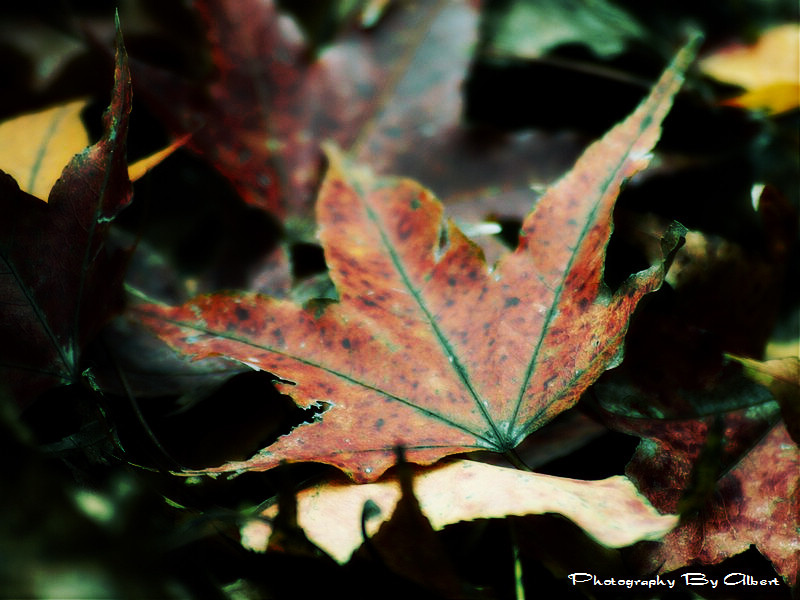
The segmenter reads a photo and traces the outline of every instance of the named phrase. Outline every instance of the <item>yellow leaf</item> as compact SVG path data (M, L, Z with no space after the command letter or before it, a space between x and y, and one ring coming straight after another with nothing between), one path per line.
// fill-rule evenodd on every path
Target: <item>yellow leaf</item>
M610 547L624 547L640 541L660 539L677 524L677 516L659 514L625 476L615 476L601 481L583 481L527 472L470 461L456 461L441 467L420 469L413 481L414 490L422 510L435 530L441 530L448 524L485 518L500 518L510 515L557 513L569 518L600 543ZM362 542L361 518L365 503L370 500L381 512L366 521L366 531L371 536L390 518L401 495L400 485L395 478L369 484L324 483L300 492L297 498L297 522L311 541L341 563L345 563ZM242 543L254 550L265 550L271 531L268 521L252 520L241 529ZM261 515L269 520L278 512L274 505Z
M136 181L168 157L176 150L185 144L192 135L185 135L166 147L129 165L128 171L130 181Z
M720 81L740 86L746 90L744 94L725 102L754 110L764 110L773 114L787 111L800 106L800 24L784 24L768 30L751 46L736 45L724 48L700 61L700 67L703 72Z
M52 187L71 158L89 145L89 138L79 115L88 102L82 99L63 104L41 111L20 116L0 123L0 169L13 176L23 190L46 201Z

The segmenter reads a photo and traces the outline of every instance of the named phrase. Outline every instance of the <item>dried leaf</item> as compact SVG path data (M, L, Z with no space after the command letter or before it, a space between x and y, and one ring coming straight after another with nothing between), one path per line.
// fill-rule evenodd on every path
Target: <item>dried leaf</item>
M731 470L720 480L709 504L668 534L660 544L648 552L648 565L664 573L698 562L705 564L715 564L745 551L753 544L773 563L777 572L791 585L795 585L800 564L800 539L797 535L798 512L800 505L800 453L782 424L778 424ZM640 486L644 494L655 502L647 484ZM681 449L675 449L676 454L681 454ZM654 478L651 473L645 480Z
M796 444L800 445L800 358L794 356L764 361L758 361L751 359L729 355L729 357L743 365L746 373L750 378L766 387L781 406L784 421L789 434Z
M341 302L302 308L288 302L240 292L199 297L180 307L141 306L142 320L173 346L196 357L224 356L280 376L277 386L303 407L327 407L320 421L304 424L249 460L227 464L209 471L267 470L283 461L319 461L337 466L359 482L373 481L393 463L395 446L405 446L409 461L428 464L450 454L479 449L509 452L530 433L576 402L583 391L605 370L617 362L628 321L641 296L660 287L668 260L679 241L681 228L673 229L664 241L661 262L632 276L613 294L602 281L605 250L611 231L611 212L621 184L645 165L693 50L685 48L636 112L586 151L573 170L541 199L524 223L519 247L490 271L478 249L451 223L442 223L442 207L431 193L412 181L377 178L331 151L329 172L320 192L318 215L322 245Z
M295 24L275 8L274 2L206 0L195 3L206 24L218 77L205 95L177 83L174 74L158 73L142 66L133 68L137 81L142 81L142 94L176 135L193 134L188 148L208 160L231 183L245 201L277 214L308 220L324 166L320 143L328 139L351 151L357 160L367 160L377 172L412 177L435 187L444 201L469 195L471 199L508 197L527 193L531 182L548 181L564 171L579 149L576 140L549 137L543 134L493 135L472 131L463 122L463 85L477 39L479 13L474 2L431 0L412 4L398 3L368 30L349 26L316 56L312 56ZM532 204L530 196L522 215Z
M599 542L610 547L628 546L638 541L659 539L677 524L677 517L659 514L636 490L628 478L617 476L599 481L582 481L526 472L469 461L456 461L444 466L420 470L414 477L414 491L422 510L436 531L456 522L519 515L558 513L572 520ZM400 485L394 477L385 481L364 485L325 483L302 491L298 496L298 522L310 540L341 563L347 562L352 554L362 543L361 519L364 504L371 501L380 511L370 510L371 518L366 520L366 531L371 536L392 516L401 494ZM264 548L271 531L268 524L255 527L248 525L248 545L254 549ZM273 518L278 507L271 507L262 516Z
M87 104L87 100L75 100L70 102L8 120L0 124L0 167L17 181L21 190L39 198L46 200L52 188L67 163L77 154L90 144L80 114Z
M105 116L105 134L99 142L73 158L51 190L48 204L20 190L12 177L0 174L0 294L4 307L0 315L0 339L16 341L0 346L0 370L4 384L24 403L46 388L58 383L74 383L80 379L78 368L82 348L121 304L121 283L124 254L104 247L109 223L132 199L125 158L125 143L131 99L130 81L122 38L118 32L115 83L111 104Z
M128 166L129 177L131 181L136 181L162 162L172 154L176 150L182 147L189 139L188 135L176 140L164 148L138 160Z
M703 59L699 65L702 70L717 80L737 85L745 89L745 93L725 103L755 110L763 110L773 114L785 112L800 106L800 56L797 51L800 44L800 26L796 24L784 24L765 31L754 45L749 46L735 45L723 49Z

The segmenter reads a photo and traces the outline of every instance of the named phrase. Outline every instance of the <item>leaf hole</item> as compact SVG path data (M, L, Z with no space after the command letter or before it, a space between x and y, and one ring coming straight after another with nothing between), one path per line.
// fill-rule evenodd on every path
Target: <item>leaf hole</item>
M521 220L510 218L502 218L492 217L492 221L497 223L501 229L495 236L506 246L512 249L516 248L519 242L520 232L522 224Z
M290 253L292 269L292 273L295 279L302 279L317 274L327 272L327 267L322 249L320 245L309 243L295 243L290 248Z

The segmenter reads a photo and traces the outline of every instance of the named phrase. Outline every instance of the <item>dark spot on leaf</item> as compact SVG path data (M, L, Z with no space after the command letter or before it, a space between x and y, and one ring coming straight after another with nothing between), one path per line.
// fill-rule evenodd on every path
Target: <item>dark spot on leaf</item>
M404 241L408 239L414 231L413 226L413 222L409 219L404 218L400 222L397 229L397 233L400 240Z
M349 350L351 347L351 343L349 339L350 338L344 338L341 342L342 347Z
M370 300L363 298L361 300L363 305L372 307L377 306L377 303L374 302Z
M589 306L590 302L587 298L584 297L579 300L579 305L582 310L586 310Z
M520 301L519 298L515 297L510 297L505 299L505 307L507 308L509 307L518 305Z
M417 210L421 207L421 203L418 198L413 198L411 201L410 205L413 210Z
M453 286L455 286L457 282L456 278L451 276L451 277L448 278L448 285Z
M380 418L375 422L375 427L378 431L379 430L383 427L385 423L384 419Z
M240 321L248 320L250 316L250 311L240 306L236 306L235 311L236 318Z

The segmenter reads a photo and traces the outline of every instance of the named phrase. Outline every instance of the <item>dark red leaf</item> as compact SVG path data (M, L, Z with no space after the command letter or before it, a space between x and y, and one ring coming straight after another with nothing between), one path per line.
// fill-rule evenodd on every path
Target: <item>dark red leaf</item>
M121 283L125 254L106 247L106 238L111 220L132 200L125 153L125 146L131 102L131 87L125 51L118 28L114 91L110 106L104 117L105 132L101 140L74 157L52 189L47 202L20 191L15 181L5 173L0 176L0 293L2 304L0 319L0 370L4 384L23 404L48 387L60 383L74 383L80 379L79 362L82 349L111 315L121 307Z
M791 585L795 584L800 567L797 528L798 511L800 507L800 453L782 423L775 424L762 439L742 450L742 441L753 441L754 428L763 432L763 423L748 418L745 412L727 418L724 429L725 442L722 465L728 468L712 473L713 483L705 500L656 546L642 549L648 569L669 572L694 563L715 564L747 550L752 544L772 562L777 572ZM662 511L675 512L683 486L688 484L694 460L702 450L707 424L697 421L671 426L639 450L628 470L642 492ZM738 459L731 465L730 456L738 454Z

